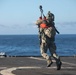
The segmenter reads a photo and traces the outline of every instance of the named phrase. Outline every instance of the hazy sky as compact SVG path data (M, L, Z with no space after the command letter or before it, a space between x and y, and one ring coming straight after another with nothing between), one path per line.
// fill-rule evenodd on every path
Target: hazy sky
M0 35L9 34L38 34L38 30L36 25L34 24L36 20L37 20L40 15L39 5L42 5L43 6L44 14L46 15L49 10L53 13L54 13L55 17L55 21L56 25L55 25L62 35L63 34L76 34L76 0L0 0Z

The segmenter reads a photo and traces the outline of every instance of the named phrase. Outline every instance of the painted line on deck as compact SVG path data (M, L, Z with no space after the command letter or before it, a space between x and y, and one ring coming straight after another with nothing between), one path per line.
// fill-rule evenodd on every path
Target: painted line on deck
M17 74L13 74L12 71L14 71L18 69L45 69L43 68L48 69L54 69L58 68L54 66L52 67L47 68L49 67L43 67L39 66L41 67L35 66L27 66L23 67L19 66L21 67L15 67L9 68L5 67L1 67L1 69L4 69L0 71L0 74L5 75L15 75ZM30 57L28 58L39 60L44 60L45 62L45 59L36 57ZM67 64L72 66L76 66L76 64L66 62L62 61L62 63ZM75 67L60 67L63 69L75 69ZM52 61L55 62L55 60Z
M76 64L67 62L62 61L62 63L67 64L72 66L76 66ZM29 58L39 60L44 60L45 62L45 59L36 57L27 57ZM54 62L55 62L55 60L51 60Z
M11 72L17 69L18 68L6 68L8 69L1 70L0 73L3 75L16 75Z
M45 59L36 57L27 57L29 58L38 60L42 60L47 61ZM55 60L51 60L54 62L55 62Z
M26 66L24 67L14 67L5 69L0 71L1 74L4 75L15 75L17 74L13 74L12 71L14 71L18 69L44 69L44 67L39 67L35 66L35 67ZM62 69L74 69L74 67L62 67ZM45 69L56 69L56 67L45 67Z
M67 64L72 66L76 66L76 64L72 63L70 63L62 61L62 63Z
M0 69L6 69L8 67L0 67Z

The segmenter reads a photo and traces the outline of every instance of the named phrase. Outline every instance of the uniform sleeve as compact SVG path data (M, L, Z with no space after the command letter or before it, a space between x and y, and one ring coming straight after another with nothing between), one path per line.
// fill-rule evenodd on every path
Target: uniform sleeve
M37 20L36 23L36 25L40 25L42 22L42 20Z

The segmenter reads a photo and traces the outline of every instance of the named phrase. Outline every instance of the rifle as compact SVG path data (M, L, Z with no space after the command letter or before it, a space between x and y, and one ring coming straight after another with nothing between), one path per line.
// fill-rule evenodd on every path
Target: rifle
M41 18L43 14L44 18L45 16L43 12L42 5L40 5L39 7L41 14Z

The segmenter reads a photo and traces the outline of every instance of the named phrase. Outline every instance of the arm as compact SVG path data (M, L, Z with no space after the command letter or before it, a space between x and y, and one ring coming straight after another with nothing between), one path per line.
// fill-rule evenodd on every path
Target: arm
M38 20L37 20L35 24L38 25L40 25L42 22L42 16L40 16Z

